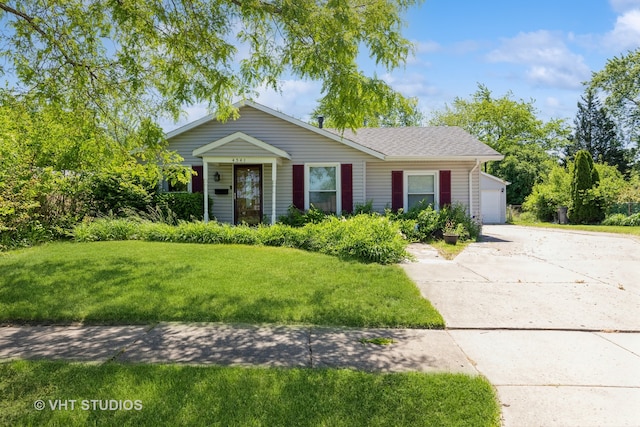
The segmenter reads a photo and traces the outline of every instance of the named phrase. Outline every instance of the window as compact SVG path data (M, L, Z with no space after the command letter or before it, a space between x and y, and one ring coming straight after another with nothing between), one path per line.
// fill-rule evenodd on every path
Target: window
M437 200L437 176L435 172L405 172L405 183L404 187L406 190L404 201L404 205L405 211L410 209L422 202L426 205L431 204L436 209L438 205Z
M306 178L305 207L307 210L312 205L316 208L326 213L336 213L340 212L340 169L337 164L309 164L305 165Z

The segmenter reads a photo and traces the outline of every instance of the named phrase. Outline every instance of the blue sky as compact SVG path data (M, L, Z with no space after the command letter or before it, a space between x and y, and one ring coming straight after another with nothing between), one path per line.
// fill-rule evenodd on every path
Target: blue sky
M389 73L382 69L377 70L365 55L358 63L368 75L376 73L407 97L418 97L420 108L426 115L451 103L455 97L468 98L477 88L478 83L485 84L497 97L512 91L514 99L533 100L541 118L566 118L572 123L583 88L582 83L590 78L592 72L601 70L608 59L640 46L640 0L426 0L422 5L412 8L406 15L405 36L416 44L416 54L408 59L407 66ZM320 83L289 78L282 81L282 94L262 90L255 101L306 121L320 96ZM180 125L207 114L204 106L193 106L187 110L187 115ZM166 124L165 129L175 128L176 124Z

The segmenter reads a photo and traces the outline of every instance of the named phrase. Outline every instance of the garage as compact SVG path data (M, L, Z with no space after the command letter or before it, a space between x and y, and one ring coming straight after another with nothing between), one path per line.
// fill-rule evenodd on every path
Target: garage
M506 187L509 183L499 178L481 171L480 182L481 197L480 203L482 219L482 224L501 224L506 222Z

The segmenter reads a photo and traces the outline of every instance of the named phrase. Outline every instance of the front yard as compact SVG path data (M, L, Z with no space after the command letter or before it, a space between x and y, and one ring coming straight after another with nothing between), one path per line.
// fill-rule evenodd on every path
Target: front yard
M160 321L209 321L379 327L443 328L445 322L399 267L347 262L335 257L293 249L236 245L212 245L127 241L83 243L57 243L0 254L0 323L62 323L77 322L101 324L152 323ZM500 410L492 387L485 378L459 374L373 373L342 369L290 369L108 363L102 365L44 361L9 361L0 363L0 425L122 425L151 426L165 425L338 426L499 426Z
M36 322L114 324L141 324L162 321L209 321L255 323L304 324L369 327L443 328L443 318L420 294L417 288L399 267L343 261L330 256L293 249L236 245L210 245L130 241L84 243L56 243L0 254L0 322L9 323Z

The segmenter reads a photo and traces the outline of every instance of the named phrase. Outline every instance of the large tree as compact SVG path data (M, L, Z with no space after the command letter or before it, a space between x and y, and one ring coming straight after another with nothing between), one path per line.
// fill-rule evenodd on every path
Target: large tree
M379 0L373 1L339 0L324 1L272 0L70 0L63 2L43 2L39 0L0 1L0 54L7 64L0 71L8 74L13 93L25 93L72 111L89 111L101 126L109 126L117 137L130 131L129 126L167 114L177 118L186 104L204 102L223 119L237 115L231 104L236 98L250 98L257 87L266 86L278 89L281 77L288 75L322 81L321 108L331 111L336 127L362 127L362 117L374 115L385 103L395 100L395 92L379 78L365 76L355 62L362 48L379 64L390 70L404 63L413 45L401 35L403 12L422 0Z
M380 105L377 111L373 112L354 112L359 115L358 122L361 122L363 127L397 127L422 126L425 120L424 115L418 107L418 102L417 98L407 98L397 92L394 97L390 97L386 102ZM327 107L319 106L312 113L312 123L318 125L318 118L323 117L323 126L331 128L339 127L333 117L340 111L331 111Z
M581 150L576 153L575 158L574 167L572 171L571 192L571 205L569 209L569 218L571 222L579 224L600 222L603 219L604 215L600 198L598 193L594 190L598 187L600 179L597 169L595 168L591 154L585 150Z
M640 48L636 48L619 57L608 60L603 70L594 73L588 87L592 89L602 91L605 96L605 104L620 127L624 138L624 142L629 148L633 148L636 155L640 152Z
M443 110L435 112L428 123L432 125L460 126L483 142L505 155L505 159L500 162L491 162L488 166L488 171L512 183L507 188L507 202L520 205L530 193L534 184L549 171L553 164L553 157L548 153L561 151L568 141L569 129L564 120L554 119L545 122L539 119L532 101L514 100L511 92L497 99L486 86L479 84L478 89L469 99L456 98L451 106L446 106Z
M571 144L566 147L565 152L568 161L572 161L576 153L581 150L587 150L596 162L605 163L615 166L624 174L628 169L628 154L619 137L615 124L601 104L592 89L588 89L578 104L578 109L574 123L574 132L571 139Z

